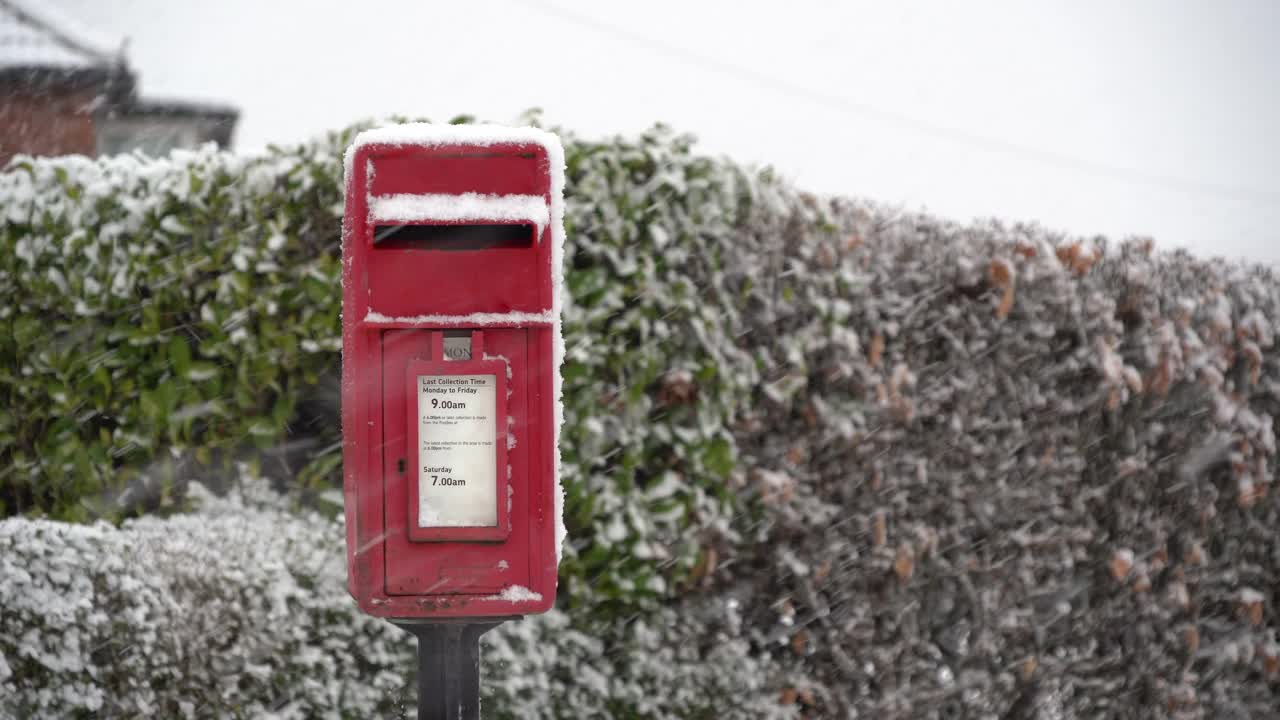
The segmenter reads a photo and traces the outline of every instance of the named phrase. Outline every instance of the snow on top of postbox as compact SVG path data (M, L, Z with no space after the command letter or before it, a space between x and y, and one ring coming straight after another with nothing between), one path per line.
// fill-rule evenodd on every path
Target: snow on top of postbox
M344 162L346 173L349 178L356 149L369 145L413 146L466 145L490 146L511 144L515 145L528 144L540 146L545 149L552 169L553 197L559 197L553 182L559 177L562 190L564 161L562 145L556 135L543 129L531 127L512 127L489 124L466 124L407 123L364 130L357 135L345 153Z
M405 146L475 145L480 146L507 145L535 145L543 148L547 156L550 178L549 207L545 210L551 238L552 306L548 314L553 322L553 373L555 473L554 500L556 558L559 562L567 532L563 520L563 487L561 483L561 457L559 445L564 415L562 396L562 378L559 369L566 357L560 319L564 294L564 182L565 160L563 147L558 136L543 129L531 127L514 127L486 124L463 124L405 123L361 131L346 150L344 164L346 191L351 193L352 167L357 149L370 145ZM417 196L418 209L427 212L518 212L514 200L496 201L509 204L500 208L493 204L493 196L483 199L461 200L456 196L446 202L454 203L448 211L430 204L436 201ZM497 324L510 321L523 322L531 318L485 316L485 324ZM379 202L396 203L395 196L372 199L370 213L377 213ZM490 203L486 208L466 205L472 203ZM494 217L489 219L526 219ZM377 314L371 311L370 320Z

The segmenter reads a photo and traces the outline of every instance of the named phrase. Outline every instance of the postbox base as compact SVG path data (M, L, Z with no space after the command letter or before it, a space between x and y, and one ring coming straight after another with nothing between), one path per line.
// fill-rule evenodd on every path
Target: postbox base
M390 619L391 622L417 638L418 669L417 674L417 703L419 720L480 720L479 686L480 636L507 620L519 620L521 616L504 617L465 619Z

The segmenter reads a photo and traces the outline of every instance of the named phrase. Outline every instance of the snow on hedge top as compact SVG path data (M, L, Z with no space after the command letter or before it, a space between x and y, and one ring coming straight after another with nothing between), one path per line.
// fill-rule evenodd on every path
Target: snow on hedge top
M497 195L469 192L460 194L399 194L375 196L369 201L370 220L385 222L444 221L448 222L469 221L502 221L525 222L537 226L540 232L548 224L549 212L544 198L533 195Z

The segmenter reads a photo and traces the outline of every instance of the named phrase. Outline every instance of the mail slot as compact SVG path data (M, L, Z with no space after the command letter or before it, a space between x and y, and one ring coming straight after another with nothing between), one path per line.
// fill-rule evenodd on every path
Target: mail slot
M439 250L478 250L505 247L529 247L537 236L537 228L531 225L517 224L495 224L487 225L465 224L411 225L381 225L375 227L374 238L375 246L381 248Z
M350 591L363 611L387 618L508 616L544 612L554 604L559 551L563 538L558 454L561 341L559 294L563 251L563 152L556 136L538 129L472 125L409 124L369 130L358 135L346 154L343 235L343 461Z

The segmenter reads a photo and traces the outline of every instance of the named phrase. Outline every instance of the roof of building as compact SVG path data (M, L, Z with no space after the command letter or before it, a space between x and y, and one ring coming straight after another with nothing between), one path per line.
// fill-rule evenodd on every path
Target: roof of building
M0 69L37 67L44 68L80 69L104 68L124 64L124 42L102 38L60 13L49 2L38 4L29 0L0 0Z
M193 117L228 118L236 118L240 111L234 106L223 103L166 98L145 97L132 103L128 109L128 114L132 116Z
M219 103L140 97L137 91L137 79L126 58L124 42L104 39L62 14L47 0L37 5L38 0L0 0L0 92L17 90L40 93L50 89L91 88L97 95L91 106L98 116L116 119L195 118L216 123L221 129L220 143L229 146L231 131L240 113L234 106Z

